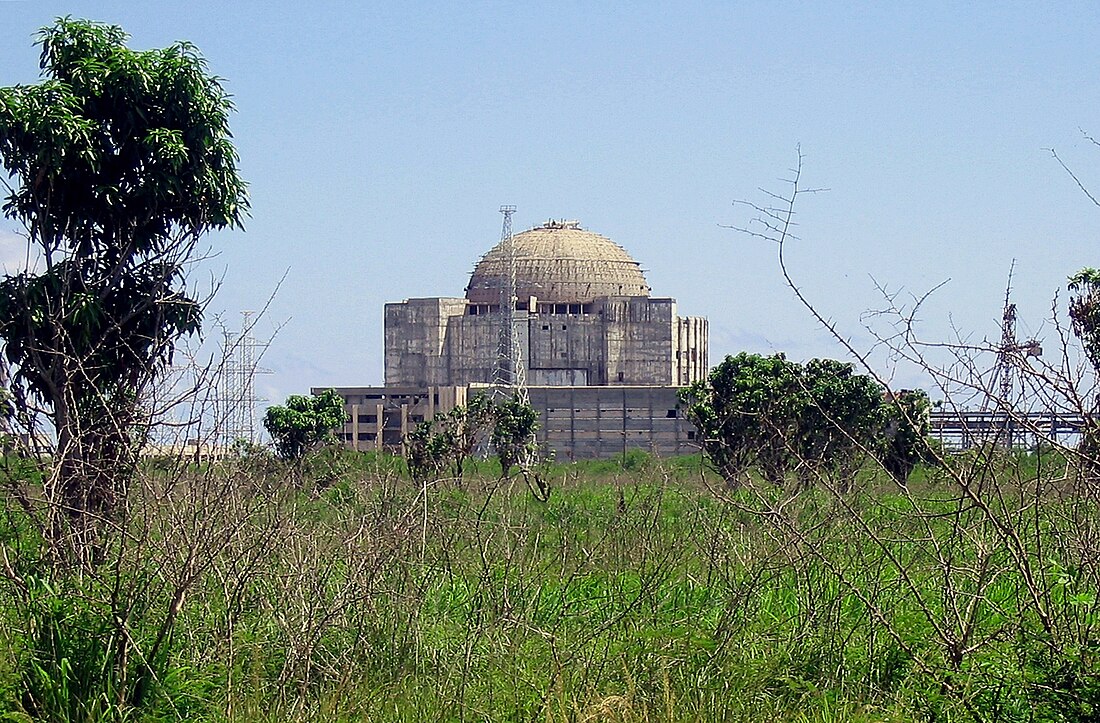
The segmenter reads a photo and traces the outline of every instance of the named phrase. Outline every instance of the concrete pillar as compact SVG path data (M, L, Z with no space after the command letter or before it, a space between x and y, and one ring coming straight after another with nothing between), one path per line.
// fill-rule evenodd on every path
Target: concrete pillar
M359 427L358 422L360 406L359 404L352 404L350 413L351 437L352 449L355 451L360 451L359 442ZM347 440L344 440L345 447L347 444Z

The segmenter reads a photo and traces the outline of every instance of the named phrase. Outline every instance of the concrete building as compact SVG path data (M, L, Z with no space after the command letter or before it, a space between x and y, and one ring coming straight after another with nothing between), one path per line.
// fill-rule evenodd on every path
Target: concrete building
M635 448L666 455L696 452L695 429L678 414L677 389L705 377L708 371L708 324L705 317L679 317L675 298L653 297L641 267L623 248L604 236L582 229L577 221L553 221L512 236L516 275L516 328L531 401L540 416L539 442L559 459L610 457ZM340 434L348 446L361 450L399 447L408 431L417 423L452 408L492 382L498 360L501 286L505 282L508 262L502 242L477 262L463 297L416 298L385 305L385 387L336 387L348 408L349 420Z
M707 371L708 341L707 319L700 317L679 317L675 299L653 297L639 264L622 248L606 237L582 229L576 221L553 221L513 236L516 272L517 322L521 357L530 386L682 386L704 377ZM500 288L508 261L500 244L484 255L475 267L463 298L420 298L385 305L385 384L389 386L458 386L491 382L498 355Z
M531 404L539 412L539 427L535 435L541 449L552 452L558 460L614 457L636 448L662 457L698 452L695 428L680 415L676 386L537 386L528 388ZM348 415L346 425L336 433L350 449L363 451L400 448L406 434L420 422L465 403L471 394L486 393L489 389L482 385L465 387L338 387L334 390L344 399ZM328 388L313 388L312 393L319 394Z

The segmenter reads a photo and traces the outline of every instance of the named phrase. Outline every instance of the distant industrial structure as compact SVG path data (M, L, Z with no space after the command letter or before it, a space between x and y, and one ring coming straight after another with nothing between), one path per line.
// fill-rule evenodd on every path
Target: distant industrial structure
M513 317L527 383L532 386L685 385L704 377L707 371L707 319L700 317L679 317L675 299L653 297L639 264L609 238L581 229L577 221L551 221L514 236L516 299ZM501 320L500 289L507 276L508 255L501 243L485 254L473 270L465 297L411 299L385 305L385 382L387 386L461 386L491 382L498 355Z
M666 455L697 451L694 427L679 415L677 389L706 377L708 370L708 323L705 317L679 316L675 299L652 296L642 268L622 247L602 235L583 229L578 221L553 220L513 236L510 231L511 207L505 207L505 232L500 243L485 254L475 266L464 297L413 298L385 305L385 384L381 387L338 387L350 417L340 434L347 445L355 449L397 448L413 425L465 402L469 395L523 379L531 403L540 414L539 443L560 458L610 457L635 448Z

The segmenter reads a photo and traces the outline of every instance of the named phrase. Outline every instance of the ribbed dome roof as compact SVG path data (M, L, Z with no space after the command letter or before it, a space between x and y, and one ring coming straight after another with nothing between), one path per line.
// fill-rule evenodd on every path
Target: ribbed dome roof
M604 236L582 229L577 221L549 221L544 224L513 236L516 265L517 299L524 300L535 295L541 303L586 303L600 297L620 295L631 296L649 296L650 290L640 266L623 248ZM491 304L499 302L501 283L508 266L502 242L486 253L476 265L466 291L466 298L473 303Z

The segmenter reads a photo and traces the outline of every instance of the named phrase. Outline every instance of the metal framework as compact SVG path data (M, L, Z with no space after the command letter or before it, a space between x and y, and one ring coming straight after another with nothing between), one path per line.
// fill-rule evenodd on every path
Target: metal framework
M255 375L265 371L258 369L258 359L266 345L256 341L253 334L254 320L252 311L242 311L242 327L240 332L233 332L223 327L223 367L216 406L221 445L228 448L241 439L251 444L257 442L256 415L257 405L262 401L255 392Z
M1032 412L937 410L930 413L932 435L951 448L966 449L990 440L1000 440L1008 446L1029 444L1033 440L1048 439L1061 444L1067 444L1066 437L1072 438L1081 434L1087 422L1081 414L1061 414L1054 412Z
M985 401L975 417L960 422L963 438L963 446L969 445L971 435L984 433L1000 444L1011 447L1021 442L1027 435L1022 420L1025 416L1014 398L1016 387L1016 380L1026 357L1039 357L1042 352L1040 343L1033 338L1020 343L1017 338L1017 307L1010 301L1012 280L1015 264L1013 259L1006 288L1001 327L1001 340L996 348L997 358L989 383L985 390Z
M1017 339L1017 312L1016 305L1010 302L1011 284L1015 261L1014 259L1009 275L1009 279L1005 295L1004 309L1002 319L1002 335L1000 344L997 350L997 359L989 391L996 387L999 393L995 405L1002 410L1012 408L1012 400L1018 368L1025 358L1041 356L1042 350L1039 342L1032 338L1021 343Z
M516 252L512 228L512 216L516 209L514 205L504 205L499 208L503 216L501 244L505 259L503 273L500 281L498 358L492 386L493 402L499 402L509 398L529 407L530 403L516 317ZM537 443L533 429L522 445L521 457L516 461L524 479L537 498L544 500L548 498L549 489L535 470L537 463Z
M502 205L499 210L503 215L501 242L505 263L500 281L498 357L493 379L494 397L506 394L527 400L526 381L522 355L516 325L516 258L512 227L512 216L516 209L515 205Z

